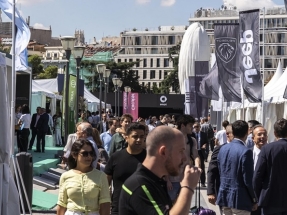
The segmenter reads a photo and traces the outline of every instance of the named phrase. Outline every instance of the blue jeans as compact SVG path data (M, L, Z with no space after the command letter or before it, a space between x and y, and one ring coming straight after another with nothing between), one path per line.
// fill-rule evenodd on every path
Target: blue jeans
M168 190L168 193L173 203L175 200L176 200L180 190L181 186L180 187L180 182L171 182L172 184L172 190Z

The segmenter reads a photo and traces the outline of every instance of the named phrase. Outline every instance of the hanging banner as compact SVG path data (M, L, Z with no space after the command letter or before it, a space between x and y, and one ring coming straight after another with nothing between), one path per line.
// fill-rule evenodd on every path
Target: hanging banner
M130 112L129 110L128 99L129 101L128 97L128 93L127 92L123 92L123 114L129 113Z
M195 61L195 83L196 99L196 103L197 115L196 115L198 119L201 117L207 117L208 115L208 99L200 96L199 94L200 90L199 90L201 82L206 75L208 74L209 70L209 62L207 61Z
M285 6L286 12L287 10L287 0L284 0Z
M219 99L219 89L220 85L219 84L218 71L218 67L216 62L215 62L209 73L203 78L200 84L199 91L199 95L202 97L218 101Z
M238 73L240 73L242 77L242 85L245 95L249 102L254 103L261 102L262 96L262 81L260 72L259 47L259 9L256 10L242 11L239 14L240 30L240 38L237 58L238 60Z
M196 101L197 103L196 97L195 80L195 76L189 76L188 79L185 80L185 89L186 93L185 100L185 114L191 115L192 116L196 118L197 116L197 110Z
M128 98L129 104L128 102L129 106L128 109L130 109L130 113L133 117L134 120L138 119L138 93L129 92L128 94Z
M70 134L75 132L75 125L77 121L77 119L75 119L75 115L74 117L76 111L75 111L76 93L77 86L76 84L77 80L76 82L77 77L73 75L70 75L69 87L69 91L68 112L68 117L69 115L68 122L68 133Z
M237 53L238 40L239 28L239 23L224 23L220 24L216 23L214 26L215 48L216 60L218 68L219 83L220 83L225 101L229 102L233 101L237 102L241 102L241 95L240 72L236 71L237 59L236 57Z

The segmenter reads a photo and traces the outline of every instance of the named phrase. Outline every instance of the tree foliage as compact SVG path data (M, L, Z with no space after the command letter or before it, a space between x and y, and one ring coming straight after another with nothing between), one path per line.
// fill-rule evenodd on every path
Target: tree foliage
M109 82L108 88L109 86L109 92L113 92L115 89L114 84L113 86L112 78L116 77L121 79L123 82L121 89L123 92L125 86L129 86L133 92L136 92L143 93L144 91L143 87L140 85L138 80L140 76L137 76L135 72L132 68L137 62L118 62L120 63L112 62L107 62L89 61L85 60L81 62L81 66L87 68L90 72L95 73L93 77L89 77L85 76L89 81L88 85L92 85L93 78L94 78L94 87L93 91L99 91L100 87L99 75L95 69L97 64L105 64L107 69L111 69L111 73L109 78ZM104 84L102 84L102 90L104 90Z
M174 67L173 70L168 71L168 74L161 83L161 85L160 89L161 93L169 94L170 90L171 87L173 92L178 93L180 92L180 89L178 77L178 68L179 56L181 45L179 44L169 49L169 60L173 62Z
M37 75L37 78L40 79L47 79L56 78L58 73L58 67L53 65L48 66L45 70L43 70L45 71Z
M30 65L32 69L32 79L33 79L41 73L43 72L43 65L41 63L41 58L37 55L32 55L28 57L28 62Z
M10 53L11 47L12 46L9 47L4 45L1 38L0 39L0 51L6 53Z

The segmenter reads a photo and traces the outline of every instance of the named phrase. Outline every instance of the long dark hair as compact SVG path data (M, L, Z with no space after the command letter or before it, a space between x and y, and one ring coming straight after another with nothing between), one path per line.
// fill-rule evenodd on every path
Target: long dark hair
M96 159L96 155L95 150L91 142L86 139L80 138L75 141L72 146L71 152L68 158L68 163L69 169L73 169L76 168L77 164L77 163L74 157L72 156L78 156L79 153L83 146L86 145L91 146L93 153L94 151L95 157L93 158L94 160ZM92 166L92 163L91 164Z

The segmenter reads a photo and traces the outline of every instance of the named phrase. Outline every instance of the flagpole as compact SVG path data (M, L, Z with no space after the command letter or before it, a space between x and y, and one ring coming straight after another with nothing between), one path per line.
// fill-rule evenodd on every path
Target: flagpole
M262 38L263 42L262 53L262 62L263 60L262 65L262 100L261 107L262 105L261 112L261 122L264 127L265 122L264 121L264 87L265 71L265 7L263 7L263 21Z
M11 120L11 124L10 122L11 130L11 143L12 141L11 148L11 154L14 154L15 136L15 109L16 85L16 80L15 61L15 47L16 41L15 43L16 38L14 37L16 37L15 32L16 34L15 23L15 0L13 0L12 4L13 8L12 13L12 71L11 90L11 108L10 106L11 114L10 112Z

